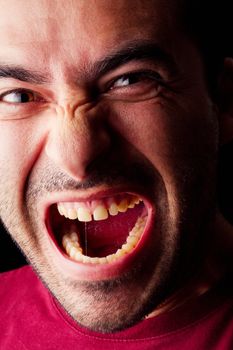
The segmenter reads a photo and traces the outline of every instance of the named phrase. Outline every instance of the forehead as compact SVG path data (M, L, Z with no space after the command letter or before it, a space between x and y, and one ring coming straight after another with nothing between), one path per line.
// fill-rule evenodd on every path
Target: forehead
M177 17L174 10L174 2L167 0L118 0L114 1L104 0L28 0L21 1L17 0L0 0L1 11L0 16L0 60L4 59L11 60L13 56L15 61L31 61L35 58L34 65L53 62L61 58L64 62L64 58L77 63L78 59L90 60L102 55L104 51L113 49L117 44L135 39L152 39L161 43L171 41L170 34L174 32Z
M111 29L114 23L114 27L121 27L122 25L127 28L134 27L138 28L147 27L148 23L156 19L154 26L162 16L161 22L171 17L170 12L174 12L174 1L168 0L118 0L114 1L104 0L26 0L22 1L17 0L0 0L1 10L0 14L1 22L1 26L9 25L12 28L17 27L18 24L30 32L40 29L42 36L49 29L59 29L59 34L65 30L75 28L78 26L97 28L101 30ZM38 25L42 25L42 27L37 28ZM53 32L53 35L58 34Z

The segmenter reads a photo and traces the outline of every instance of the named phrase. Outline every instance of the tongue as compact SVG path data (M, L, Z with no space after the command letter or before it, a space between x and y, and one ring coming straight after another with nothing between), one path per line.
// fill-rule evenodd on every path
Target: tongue
M83 254L92 257L103 257L114 253L125 243L129 233L134 226L138 218L142 213L144 207L142 203L141 204L132 209L128 209L125 213L120 213L115 216L109 216L109 218L105 220L97 221L93 221L86 223L77 222L79 238L81 245L83 249Z

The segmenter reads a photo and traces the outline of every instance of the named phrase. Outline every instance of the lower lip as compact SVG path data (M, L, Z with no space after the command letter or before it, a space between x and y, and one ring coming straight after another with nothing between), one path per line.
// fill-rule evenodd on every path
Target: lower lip
M131 270L137 263L148 256L148 251L151 250L151 235L154 225L155 216L153 208L149 205L147 205L147 210L148 214L147 221L144 231L140 240L135 248L129 253L120 258L113 262L104 264L86 264L75 261L68 257L60 248L57 243L53 238L53 234L47 226L46 229L48 231L51 243L53 248L55 248L55 254L52 256L55 260L56 265L61 271L61 273L71 277L77 280L86 281L90 281L107 280L117 278Z

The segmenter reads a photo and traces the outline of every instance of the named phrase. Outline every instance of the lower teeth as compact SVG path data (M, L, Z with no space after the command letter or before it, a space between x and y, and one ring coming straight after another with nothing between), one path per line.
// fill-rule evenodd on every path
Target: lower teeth
M126 241L121 247L121 248L116 251L116 253L108 255L109 256L98 258L100 257L90 257L83 254L83 250L80 246L78 236L76 232L72 232L64 235L62 239L62 244L68 256L74 260L80 262L84 263L99 264L104 264L112 262L129 253L133 250L139 241L143 232L146 222L146 216L142 216L138 218L138 219L135 225L131 231L130 231Z

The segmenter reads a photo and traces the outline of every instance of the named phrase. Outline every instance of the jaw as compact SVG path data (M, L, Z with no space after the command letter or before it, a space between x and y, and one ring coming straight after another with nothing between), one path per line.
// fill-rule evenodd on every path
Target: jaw
M37 219L33 221L39 225L35 229L38 233L37 237L40 239L41 261L35 260L36 256L31 254L32 262L44 281L55 297L68 313L80 324L95 331L112 332L125 328L139 321L156 307L157 300L157 293L161 294L161 286L167 275L167 270L170 264L167 256L161 262L161 250L164 233L160 221L167 222L161 215L164 207L165 196L156 195L157 207L153 205L155 196L153 191L149 196L145 189L135 188L129 191L125 188L117 188L88 193L88 196L83 197L73 190L50 193L39 205L35 203L34 218L39 211L44 217L44 233L40 235L41 228ZM142 216L146 217L140 237L136 245L122 256L118 257L113 261L106 261L102 263L98 261L79 261L75 256L76 252L71 245L70 251L65 245L66 235L75 241L76 235L71 234L76 232L84 256L91 259L101 259L113 254L125 244L138 219ZM98 215L95 211L103 202L109 205L108 210L114 212L110 202L115 202L121 209L116 216L110 214L104 219L104 210ZM135 204L133 208L124 208L122 201L128 198L132 199L138 197L142 200ZM90 233L87 250L82 238L85 226ZM93 239L91 234L98 224L97 231L97 240ZM91 221L88 221L87 208L91 211ZM119 234L121 240L116 243L116 239ZM71 207L71 203L75 209L75 213ZM78 209L83 206L81 213ZM167 212L163 214L167 217ZM100 246L96 243L100 242Z
M61 199L47 206L45 216L45 225L51 241L52 245L55 249L55 259L64 272L72 275L73 278L89 281L110 279L118 277L130 270L145 254L150 244L151 236L151 232L154 222L154 209L148 200L135 193L128 193L124 192L109 196L103 196L83 200L71 198Z
M57 293L58 299L72 317L83 326L95 331L105 333L114 332L126 328L142 319L145 314L145 304L148 304L146 294L151 294L151 287L147 291L143 290L150 282L151 269L154 269L154 261L156 254L153 249L152 227L154 230L154 218L155 210L147 199L137 193L124 192L109 196L101 196L93 199L77 200L63 199L51 204L47 209L46 223L51 240L55 247L58 264L63 269L59 279L66 277L67 291L70 290L69 301L64 293Z
M103 332L111 332L128 327L137 322L156 307L158 293L160 299L161 288L167 275L170 262L167 256L161 261L161 250L165 234L161 222L167 223L167 214L164 210L164 204L165 196L156 195L156 221L155 217L155 210L154 201L140 189L130 192L118 188L113 190L106 190L84 197L78 197L76 191L66 191L50 194L39 206L35 207L35 216L38 211L44 213L45 230L43 235L39 235L40 226L35 227L41 240L41 265L39 260L35 261L35 254L31 255L34 266L39 266L39 274L53 294L65 309L77 322L90 329ZM145 218L140 236L134 247L121 256L117 256L112 261L106 257L115 254L124 245L139 219ZM85 260L80 260L76 258L77 238ZM106 211L98 209L104 203L108 208L108 217L104 219ZM112 202L121 208L116 215L110 215L114 213ZM83 235L85 237L85 226L88 232L87 251ZM128 202L125 209L123 203L127 198ZM93 231L97 231L96 238L92 236ZM134 208L130 200L135 199ZM91 217L87 214L86 210L90 211ZM120 240L116 241L119 234ZM140 200L138 204L137 196Z

